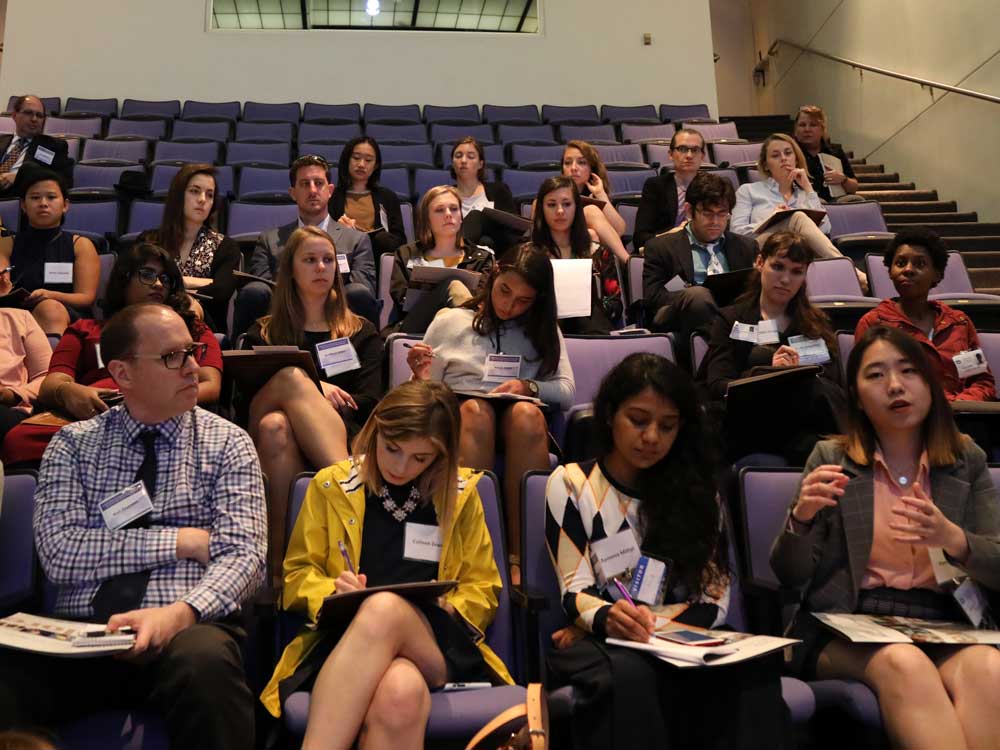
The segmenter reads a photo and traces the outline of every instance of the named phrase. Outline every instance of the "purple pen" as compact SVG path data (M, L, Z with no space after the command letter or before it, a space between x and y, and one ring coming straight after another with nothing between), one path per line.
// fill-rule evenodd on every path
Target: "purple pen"
M614 581L619 590L624 597L626 601L634 607L637 606L634 600L633 600L625 586L617 579L614 579Z
M352 574L356 574L356 572L351 561L346 548L343 541L338 541L338 545L348 571L352 573Z

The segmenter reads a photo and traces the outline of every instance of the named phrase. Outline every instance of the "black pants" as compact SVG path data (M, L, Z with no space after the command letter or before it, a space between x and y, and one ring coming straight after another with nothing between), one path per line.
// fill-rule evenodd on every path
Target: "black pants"
M87 659L66 659L4 649L0 653L0 731L12 728L43 728L58 731L58 725L100 711L146 707L164 718L171 749L247 750L254 747L254 698L246 682L238 640L244 636L240 628L217 624L196 624L178 634L158 656L148 663L138 664L111 657Z
M670 304L662 307L655 314L652 321L647 321L647 326L654 332L674 332L678 334L675 353L678 363L690 370L692 366L689 348L690 337L694 333L708 334L715 319L719 314L719 309L711 292L704 287L695 285L683 289L677 292Z
M22 410L0 405L0 444L8 432L31 414Z

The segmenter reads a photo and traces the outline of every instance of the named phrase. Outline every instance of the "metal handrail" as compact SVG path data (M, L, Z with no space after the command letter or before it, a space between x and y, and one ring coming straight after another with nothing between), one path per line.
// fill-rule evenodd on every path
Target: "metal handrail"
M778 46L783 44L805 52L859 69L890 77L915 83L921 85L991 102L1000 104L1000 97L949 85L869 65L856 61L827 53L783 39L776 39L768 50L768 57L776 54Z

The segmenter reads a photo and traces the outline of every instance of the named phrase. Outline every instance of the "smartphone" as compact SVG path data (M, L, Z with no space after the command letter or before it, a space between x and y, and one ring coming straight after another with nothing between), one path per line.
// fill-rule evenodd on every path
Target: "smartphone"
M656 632L656 636L662 639L675 643L694 646L707 647L723 645L726 642L721 638L690 630L677 630L673 631Z

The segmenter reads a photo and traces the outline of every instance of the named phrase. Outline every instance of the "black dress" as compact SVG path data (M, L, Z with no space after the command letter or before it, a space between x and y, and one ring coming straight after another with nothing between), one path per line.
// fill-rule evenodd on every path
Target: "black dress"
M14 287L20 287L30 292L43 288L52 291L64 293L74 293L74 281L64 283L45 282L45 266L50 263L73 264L75 260L74 236L60 227L48 229L36 229L29 226L15 234L10 262L12 267L11 280ZM83 311L89 314L90 310L80 311L66 304L72 322L79 319Z

